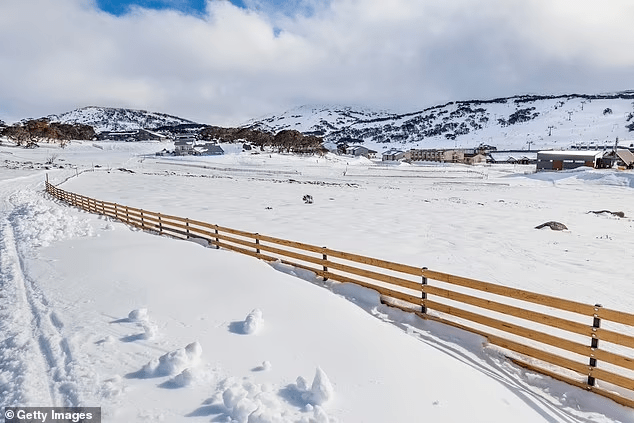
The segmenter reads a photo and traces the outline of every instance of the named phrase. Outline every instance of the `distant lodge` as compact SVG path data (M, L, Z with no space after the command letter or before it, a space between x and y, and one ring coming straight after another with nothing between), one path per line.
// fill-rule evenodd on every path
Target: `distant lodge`
M223 155L224 151L218 144L210 143L196 144L195 140L191 139L180 139L174 142L174 150L172 154L164 150L156 155L165 155L170 154L178 156L184 156L191 155L202 156Z
M143 129L136 129L138 130L122 131L104 131L97 134L96 139L100 141L125 141L129 142L136 141L164 141L169 140L169 137L163 134Z
M473 164L485 163L496 164L536 165L537 170L560 170L571 169L583 166L595 168L610 168L616 165L621 167L634 168L634 155L629 148L616 148L600 150L584 150L580 149L561 151L532 151L522 150L498 151L495 146L482 145L473 149L412 149L405 151L394 148L384 151L381 157L383 162L394 162L398 161L411 162L425 161L430 162ZM346 146L338 148L341 153L357 156L363 156L371 159L376 157L377 152L361 145Z
M610 150L578 150L556 151L541 151L537 153L537 160L536 167L538 171L543 170L550 170L554 171L572 169L584 166L594 168L611 168L615 165L625 167L630 169L634 167L634 154L628 149L624 148L618 149Z
M496 148L492 146L483 145L474 149L411 149L406 151L393 148L382 153L381 160L386 162L395 161L402 161L409 162L424 161L473 164L482 163L505 163L534 164L536 161L536 153L523 151L519 152L510 152L515 154L510 156L509 152L503 152L497 153ZM363 156L371 159L376 157L377 152L361 145L354 145L352 146L345 146L338 151L355 156Z

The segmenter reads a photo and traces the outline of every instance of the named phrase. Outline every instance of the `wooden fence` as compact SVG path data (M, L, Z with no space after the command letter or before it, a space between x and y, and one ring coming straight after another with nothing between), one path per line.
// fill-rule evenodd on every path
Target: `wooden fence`
M194 239L209 246L231 250L269 261L276 261L310 271L323 278L355 284L378 291L384 303L415 313L423 318L448 324L486 337L489 343L504 349L511 360L524 367L607 397L623 405L634 408L634 314L608 309L598 305L591 305L443 273L420 267L397 263L317 246L229 228L200 221L158 213L91 198L59 189L46 181L46 191L54 197L83 210L111 217L141 229L184 239Z

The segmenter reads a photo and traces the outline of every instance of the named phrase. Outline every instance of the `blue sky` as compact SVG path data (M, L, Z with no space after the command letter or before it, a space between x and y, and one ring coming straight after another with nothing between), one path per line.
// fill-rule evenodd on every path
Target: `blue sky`
M97 0L97 5L100 9L116 16L120 16L125 14L129 11L131 7L138 6L145 8L158 10L169 9L178 10L185 13L197 15L205 13L206 0ZM232 3L240 7L245 7L244 3L240 0L233 0Z
M97 7L100 9L116 16L120 16L124 15L133 7L141 7L149 9L162 10L171 9L196 16L201 16L205 14L206 10L207 0L97 0ZM271 10L276 10L287 14L291 14L296 12L307 13L311 11L310 6L303 4L302 0L244 0L229 0L232 4L244 9L253 8L251 9L264 8Z
M132 108L166 113L209 124L234 125L303 105L358 106L407 113L451 101L498 98L522 94L600 93L634 89L634 2L630 0L477 0L158 0L0 0L0 119L7 122L65 112L88 105ZM133 1L135 13L126 13Z

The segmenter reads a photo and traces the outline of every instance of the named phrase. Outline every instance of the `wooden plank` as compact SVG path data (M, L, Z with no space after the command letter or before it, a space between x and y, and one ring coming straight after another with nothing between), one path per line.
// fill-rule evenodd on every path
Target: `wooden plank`
M221 226L217 226L215 225L214 224L213 229L217 228L220 232L224 232L232 234L250 238L253 238L257 235L254 233L248 232L229 228Z
M528 291L516 289L481 281L428 270L423 270L424 277L435 280L486 292L528 302L530 302L542 305L585 315L592 316L596 310L593 306L585 304L550 296L535 293Z
M417 267L382 260L354 254L348 253L308 244L285 240L269 236L259 235L261 241L268 242L293 248L305 250L343 259L399 272L417 276L421 276L422 269Z
M609 342L626 347L630 348L634 348L634 336L627 335L602 328L596 328L595 334L597 338L604 341Z
M594 349L596 350L591 352L591 357L595 358L600 361L609 363L618 366L632 370L634 370L634 359L630 357L626 357L603 349ZM601 346L601 344L598 345Z
M376 291L383 295L401 300L416 305L420 305L421 300L419 297L407 294L384 287L375 285L362 281L328 271L321 271L317 274L339 282L351 283L365 287Z
M428 308L434 310L456 317L460 318L509 333L528 339L552 346L588 357L591 351L589 346L584 345L562 338L529 329L510 323L484 316L440 303L434 302L427 299L423 301L423 305Z
M608 371L600 368L593 368L591 374L593 377L630 390L634 390L634 380L628 378Z
M243 254L251 256L269 261L277 261L277 258L269 256L264 255L260 253L256 253L255 251L251 251L235 246L227 244L221 243L217 243L213 240L212 243L226 249L242 253Z
M404 279L383 274L338 263L328 260L318 259L312 262L317 264L321 264L331 269L336 269L341 271L359 276L365 277L386 283L421 292L422 284ZM418 297L420 300L420 295Z
M164 229L169 228L177 228L185 230L190 229L190 233L191 232L191 228L186 225L168 221L161 219L161 224ZM158 218L156 221L158 222ZM199 234L198 231L197 234Z
M434 286L428 285L424 285L424 291L429 295L436 295L441 297L501 313L534 322L590 337L592 333L592 326L537 312L488 300L483 299L465 294L455 292Z
M325 247L319 247L314 245L293 241L285 240L283 239L265 235L259 235L261 240L262 241L293 248L317 253L324 254Z
M388 261L355 254L348 253L336 250L298 242L286 240L269 236L259 235L261 241L268 242L293 248L305 250L343 259L399 272L417 276L422 276L422 268ZM248 236L248 233L241 233L239 235ZM221 228L225 230L228 228Z
M128 208L128 210L135 212L138 214L142 213L150 215L159 215L156 213L148 210L131 207L127 206Z
M196 226L205 228L210 229L215 229L215 226L217 225L193 219L189 219L189 222L191 226Z
M386 269L417 276L422 276L422 268L402 264L355 254L334 250L326 249L325 254L339 258Z
M620 311L612 310L603 308L599 308L596 314L599 318L619 323L626 325L633 326L634 328L634 314L632 314Z

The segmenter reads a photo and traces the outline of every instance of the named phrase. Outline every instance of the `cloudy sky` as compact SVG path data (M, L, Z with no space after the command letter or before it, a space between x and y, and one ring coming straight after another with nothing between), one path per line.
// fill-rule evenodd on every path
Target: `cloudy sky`
M27 117L38 117L90 105L136 108L167 113L211 124L231 125L305 104L325 104L363 106L400 112L413 111L448 101L491 98L521 94L599 93L634 89L634 1L621 0L232 0L0 0L0 119L10 122Z

